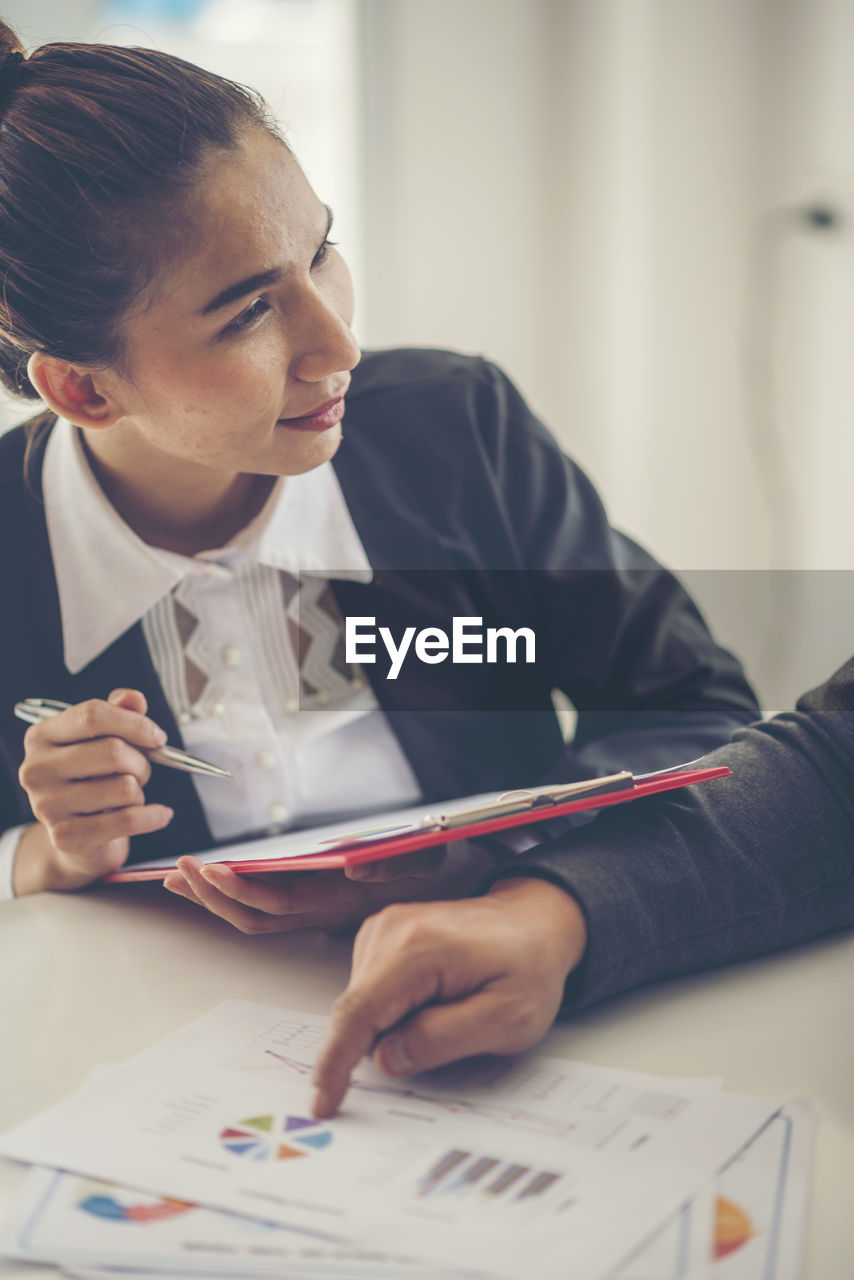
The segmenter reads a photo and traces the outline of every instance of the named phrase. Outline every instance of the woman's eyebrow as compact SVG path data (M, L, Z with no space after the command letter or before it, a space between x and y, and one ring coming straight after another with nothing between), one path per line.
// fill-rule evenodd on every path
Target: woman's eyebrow
M204 306L202 314L207 315L235 301L248 294L264 288L281 280L284 274L282 268L274 268L258 273L227 287Z
M207 315L237 300L246 295L279 282L285 274L282 268L273 268L249 277L228 287L219 293L204 306L202 314ZM327 239L331 230L333 221L333 212L330 206L324 205L327 217L326 228L323 235L323 240Z

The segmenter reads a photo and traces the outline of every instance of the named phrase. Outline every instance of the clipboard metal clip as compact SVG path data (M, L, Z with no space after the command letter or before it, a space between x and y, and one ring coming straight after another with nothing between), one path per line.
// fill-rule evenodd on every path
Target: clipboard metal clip
M581 799L632 789L636 780L630 771L623 771L613 775L568 783L513 790L500 795L497 800L446 813L427 814L415 821L398 825L369 828L350 832L321 841L332 849L365 842L377 842L430 831L443 830L451 831L478 822L548 807L577 798Z
M473 823L501 817L505 815L548 807L574 799L586 799L599 794L605 795L634 788L635 779L630 771L622 771L614 775L565 784L549 785L506 792L496 802L440 815L434 820L441 829L450 830Z

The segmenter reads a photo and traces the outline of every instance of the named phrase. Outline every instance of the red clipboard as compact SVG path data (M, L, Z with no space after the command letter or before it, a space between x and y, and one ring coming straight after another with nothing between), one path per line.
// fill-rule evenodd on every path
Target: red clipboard
M334 849L287 857L246 860L206 859L232 869L237 874L258 874L272 872L341 869L358 864L379 861L454 841L472 839L515 827L530 826L564 815L622 804L656 794L731 775L731 769L721 766L712 768L682 769L656 774L644 780L634 781L629 774L613 776L626 778L627 782L618 789L603 793L593 785L590 793L577 798L486 818L462 825L440 826L399 836L392 836L369 841L359 840L347 847L337 843ZM105 877L98 883L126 883L162 880L174 866L120 870Z

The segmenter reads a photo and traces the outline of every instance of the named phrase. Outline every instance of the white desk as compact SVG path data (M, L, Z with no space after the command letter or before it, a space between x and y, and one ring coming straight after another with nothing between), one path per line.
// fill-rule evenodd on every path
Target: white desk
M130 886L75 895L42 895L0 905L0 1024L2 1030L0 1130L61 1097L82 1079L95 1062L120 1061L231 996L324 1013L347 979L349 942L308 933L250 938L153 886ZM819 1124L806 1280L852 1280L854 1265L854 936L847 933L768 959L646 989L600 1007L552 1030L544 1049L596 1063L667 1074L720 1075L728 1088L774 1096L809 1095L817 1108ZM15 1166L0 1165L0 1209L11 1200L23 1176ZM55 1270L0 1264L2 1280L56 1275Z

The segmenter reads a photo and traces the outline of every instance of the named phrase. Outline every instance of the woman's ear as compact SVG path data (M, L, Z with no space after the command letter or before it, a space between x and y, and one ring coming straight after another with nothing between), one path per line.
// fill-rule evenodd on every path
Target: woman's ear
M95 384L94 375L55 357L38 352L30 356L27 367L29 380L49 407L60 416L83 428L107 428L125 413L109 396L102 393Z

